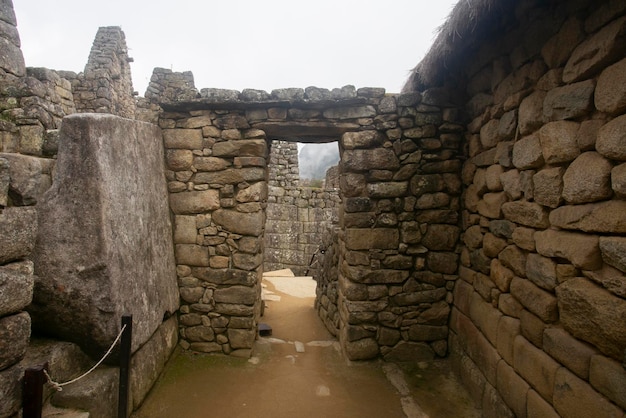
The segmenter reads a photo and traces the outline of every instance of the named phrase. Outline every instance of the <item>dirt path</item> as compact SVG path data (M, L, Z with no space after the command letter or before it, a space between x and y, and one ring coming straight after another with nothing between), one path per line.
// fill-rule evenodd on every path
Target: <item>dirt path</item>
M156 418L183 417L188 418L227 417L237 418L279 417L325 418L374 417L427 418L413 398L414 389L407 386L409 393L404 393L393 380L394 371L380 361L362 362L348 362L341 356L338 345L319 320L313 306L314 298L310 293L311 283L314 296L314 282L295 282L303 278L282 278L264 280L268 300L262 322L272 326L272 336L258 339L251 359L243 359L217 355L203 355L180 351L170 360L163 374L134 418ZM425 372L419 368L409 371L408 380L420 381ZM477 415L439 415L444 416L481 416ZM405 379L400 384L408 385Z

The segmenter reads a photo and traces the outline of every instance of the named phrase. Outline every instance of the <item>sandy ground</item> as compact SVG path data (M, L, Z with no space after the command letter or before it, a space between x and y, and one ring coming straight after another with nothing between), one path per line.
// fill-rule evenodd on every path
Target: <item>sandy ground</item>
M463 390L448 369L446 362L397 366L379 361L349 362L342 357L337 342L328 332L318 318L314 308L315 282L310 278L292 277L288 271L279 271L272 277L264 276L265 313L260 321L272 327L272 336L258 338L250 360L219 355L207 355L178 351L169 362L163 374L141 407L132 417L139 418L184 417L188 418L221 417L243 418L270 417L322 417L326 418L373 417L425 418L450 417L479 417L481 413L471 407ZM445 399L454 396L454 402Z

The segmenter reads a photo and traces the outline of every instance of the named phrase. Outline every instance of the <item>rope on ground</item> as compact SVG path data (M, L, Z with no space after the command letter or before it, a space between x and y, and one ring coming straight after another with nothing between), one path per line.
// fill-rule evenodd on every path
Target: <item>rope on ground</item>
M121 329L119 333L114 341L108 350L104 355L93 367L83 374L67 382L61 383L54 381L45 369L43 371L49 383L53 388L59 392L63 390L62 387L73 383L85 377L95 370L110 354L117 343L121 337L126 327L126 323Z

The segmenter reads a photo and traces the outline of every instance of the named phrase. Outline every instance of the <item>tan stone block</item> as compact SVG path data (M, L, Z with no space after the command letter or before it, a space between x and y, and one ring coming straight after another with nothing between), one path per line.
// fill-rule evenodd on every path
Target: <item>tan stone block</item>
M557 286L556 269L556 263L550 258L544 257L538 254L530 253L527 258L526 271L527 278L536 285L543 289L551 291Z
M554 226L565 229L574 229L589 232L618 233L626 233L626 202L622 201L613 200L604 202L579 205L573 205L563 206L554 210L550 214L550 223Z
M613 168L611 172L611 183L613 191L620 197L626 197L626 164L622 164Z
M224 268L228 268L230 260L229 257L223 256L211 256L209 260L209 267L219 269Z
M487 168L485 174L485 178L486 186L490 192L497 192L502 190L502 184L500 178L501 174L503 174L504 170L502 166L498 164L496 164Z
M596 144L596 149L598 153L610 159L622 161L626 161L626 151L623 145L624 141L624 132L626 125L626 115L622 115L610 121L599 129Z
M505 239L497 237L497 236L491 233L487 233L484 237L483 242L483 250L486 256L494 258L498 256L501 251L507 246L507 242Z
M543 104L546 93L542 91L536 91L522 101L519 108L519 127L521 135L527 135L531 134L542 126L543 114Z
M567 259L576 267L589 270L595 270L601 267L602 263L602 258L599 246L598 236L584 234L553 230L538 231L534 236L538 253L546 257L563 258Z
M502 265L499 259L493 259L491 263L490 275L491 279L499 289L503 292L509 292L510 283L513 279L514 275L513 271Z
M514 365L514 342L516 337L521 334L521 324L519 319L514 318L507 316L502 316L498 322L497 333L497 350L504 360L510 365Z
M471 297L473 293L473 287L465 281L461 280L457 280L455 286L453 294L454 300L454 306L466 315L469 315L470 309L470 305Z
M536 346L541 348L543 345L543 334L546 328L546 324L537 317L528 311L524 309L520 314L520 320L522 335Z
M191 266L209 266L208 248L199 245L185 244L176 244L175 249L177 264L181 264Z
M494 347L496 344L498 332L498 323L503 314L500 311L492 306L490 303L485 302L481 296L475 292L471 295L470 306L470 317L474 323L482 332Z
M170 209L176 214L193 214L205 212L217 209L220 207L218 190L210 189L212 190L174 193L170 195Z
M186 149L191 150L198 149L202 149L202 131L198 129L164 129L163 132L164 143L166 149Z
M500 361L498 365L497 374L497 389L505 403L507 404L514 413L516 417L526 417L527 405L527 394L530 388L529 384L515 372L515 370L504 361Z
M528 391L527 400L527 418L560 418L560 416L554 409L551 404L547 402L535 391L531 389Z
M624 352L626 345L626 334L624 330L624 318L626 318L626 301L597 286L584 278L572 278L557 287L557 292L561 323L566 330L575 337L595 345L600 351L617 360L623 360Z
M575 122L567 121L555 121L543 125L539 132L539 137L544 159L547 164L555 164L573 161L580 153L576 140L579 124Z
M562 201L563 180L564 168L559 167L558 167L544 169L539 171L532 177L534 193L534 200L539 204L553 208L558 207Z
M556 120L575 119L588 114L593 105L593 94L595 87L595 83L593 79L558 87L554 86L549 90L544 101L543 116L545 120ZM569 152L574 151L570 148Z
M563 176L563 197L569 204L577 204L593 202L610 198L612 194L611 181L611 171L613 167L612 163L597 152L589 151L578 156L569 166Z
M198 233L196 226L196 217L192 216L176 215L174 219L174 244L196 244L196 240Z
M502 263L506 267L511 269L517 276L522 276L522 277L526 275L525 264L526 266L526 254L520 249L514 245L509 245L499 254L498 258Z
M513 231L512 238L513 242L519 247L525 250L531 251L535 251L535 242L534 235L536 231L530 228L518 227Z
M505 219L526 226L543 229L549 227L548 213L546 209L537 203L521 201L502 203L502 209Z
M581 418L594 417L623 418L623 411L597 392L586 382L582 380L569 371L565 367L560 367L556 373L553 400L554 407L561 416Z
M571 55L565 66L563 74L563 81L566 83L584 79L619 56L622 46L621 38L623 34L626 23L626 18L622 18L614 21L578 45Z
M350 250L381 249L394 249L398 247L399 241L399 232L397 229L387 228L381 228L375 229L367 228L348 228L345 237L346 247Z
M505 315L510 316L515 318L519 318L520 314L524 309L522 305L509 293L504 293L499 296L498 303L499 308Z
M480 296L487 301L491 302L491 295L494 288L495 290L495 285L489 276L481 273L477 273L473 283L474 287Z
M623 365L609 358L599 355L591 356L589 375L589 381L593 387L612 401L622 408L626 410L626 371Z
M513 149L513 165L520 170L526 170L543 166L544 162L540 140L538 135L530 135L515 142Z
M514 368L544 399L551 400L553 394L556 372L561 366L544 352L534 346L522 336L517 336L514 343Z
M597 352L592 347L576 339L563 329L557 328L545 328L543 336L543 349L556 360L583 379L587 379L589 375L589 366L591 357Z
M511 283L511 294L523 305L531 312L538 316L542 320L547 323L551 323L558 320L559 314L557 307L557 298L549 292L541 289L528 280L515 277Z
M496 389L492 385L488 384L485 387L482 404L482 417L487 418L515 418L514 414L504 401Z
M457 335L461 346L482 372L486 378L492 385L496 384L496 379L497 363L502 359L497 351L489 342L479 329L475 326L469 318L458 312L457 319Z

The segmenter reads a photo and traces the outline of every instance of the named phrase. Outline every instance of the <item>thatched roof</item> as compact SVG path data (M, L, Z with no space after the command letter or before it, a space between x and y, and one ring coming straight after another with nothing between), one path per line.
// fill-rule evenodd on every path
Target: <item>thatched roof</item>
M467 65L464 60L479 47L481 42L499 31L512 13L515 4L523 0L460 0L454 7L447 20L438 30L438 34L429 51L424 58L413 70L403 89L403 92L414 91L427 86L433 86L439 84L445 74Z

